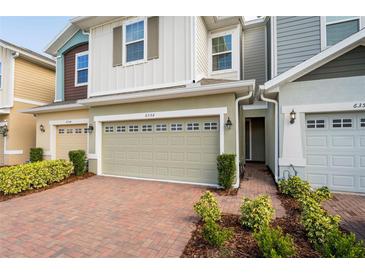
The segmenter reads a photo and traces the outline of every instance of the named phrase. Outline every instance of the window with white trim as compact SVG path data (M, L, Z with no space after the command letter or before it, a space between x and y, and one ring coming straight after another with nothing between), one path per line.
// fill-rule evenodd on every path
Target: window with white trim
M325 128L325 120L323 119L309 119L311 120L307 120L306 125L306 126L308 129L317 128Z
M167 125L165 124L157 124L155 127L155 131L158 132L163 132L167 131Z
M149 125L142 125L142 132L152 132L152 129L153 131L152 125L148 124Z
M113 133L114 131L114 127L112 126L105 126L105 133Z
M73 134L73 129L69 129L71 128L67 129L66 133L69 134Z
M88 53L86 50L85 52L81 52L76 54L75 57L75 86L80 86L87 85L88 83Z
M116 128L116 132L119 133L127 132L126 131L126 127L124 126L117 126Z
M186 130L189 131L199 131L200 128L199 123L195 122L193 123L187 123Z
M326 16L325 18L326 24L325 22L326 32L326 45L331 46L341 41L355 33L360 30L360 16Z
M64 134L65 132L66 131L62 128L58 129L58 131L59 134Z
M221 36L212 38L211 42L212 44L212 71L218 71L232 69L232 34L229 34Z
M84 132L86 135L89 131L89 129L88 128L84 128Z
M129 132L138 132L139 130L139 126L137 125L129 125Z
M2 89L3 80L2 67L2 62L0 62L0 89Z
M218 123L216 122L205 122L204 125L204 130L210 131L214 131L218 130Z
M76 128L75 131L76 134L81 134L82 133L82 129L80 128Z
M127 64L145 60L146 42L145 44L146 26L146 22L143 18L143 20L131 22L124 25L124 32L123 30L124 36L123 43L124 43L123 47L123 51L125 54L124 59L124 63Z
M174 123L170 125L170 130L173 131L182 131L183 129L183 125L180 123Z
M352 118L334 118L336 119L332 119L332 127L335 128L352 128L352 124L353 124Z
M360 118L360 126L361 128L365 128L365 118Z

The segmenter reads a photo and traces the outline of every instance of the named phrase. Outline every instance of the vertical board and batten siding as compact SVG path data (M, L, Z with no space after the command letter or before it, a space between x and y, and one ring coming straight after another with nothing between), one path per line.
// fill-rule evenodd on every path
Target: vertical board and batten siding
M267 21L266 26L266 43L267 47L266 54L266 76L267 74L266 80L270 80L272 77L271 78L272 68L271 64L272 60L271 51L272 51L271 32L271 18Z
M192 17L159 17L159 57L139 64L123 66L113 66L113 28L123 25L123 20L112 22L111 23L96 27L90 30L90 38L92 42L90 45L90 50L92 54L90 61L91 78L89 84L90 97L95 94L113 92L117 93L126 89L149 87L157 85L180 82L190 80L191 76L191 31Z
M48 103L52 102L54 98L55 80L55 71L50 69L39 66L26 60L21 58L15 59L14 97L25 99L43 102L44 103Z
M346 77L361 76L365 75L365 46L360 46L350 51L322 66L300 78L295 81L308 81L313 80L326 79Z
M198 77L206 77L208 74L208 31L205 24L204 20L202 16L198 16L196 22L197 25L196 30L196 62L197 66L196 68Z
M10 50L0 46L0 61L2 64L2 87L0 90L0 107L8 107L12 104L11 99L12 86L13 72L13 64L14 60L13 58Z
M75 86L75 57L77 53L83 52L88 50L88 44L83 44L73 48L69 51L64 54L64 100L69 101L87 98L87 85L79 86Z
M244 30L244 78L245 80L252 79L256 79L256 83L259 85L264 83L266 79L266 74L265 72L266 68L266 64L265 35L266 35L264 26L260 27Z
M321 51L320 22L320 16L295 16L291 17L281 16L277 16L277 72L280 74L310 58Z

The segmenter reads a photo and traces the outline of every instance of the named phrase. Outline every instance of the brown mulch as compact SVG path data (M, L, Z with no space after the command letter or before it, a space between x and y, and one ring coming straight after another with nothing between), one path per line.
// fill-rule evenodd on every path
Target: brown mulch
M15 194L5 194L1 192L0 193L0 202L1 202L15 198L28 195L34 193L40 192L67 184L76 182L77 181L82 180L93 176L96 174L89 172L88 172L81 176L72 175L62 181L54 183L53 183L42 188L36 189L32 189L28 190Z
M217 188L213 189L210 191L218 195L219 196L237 196L237 195L239 188L231 189L226 189L228 190L222 189L215 189Z

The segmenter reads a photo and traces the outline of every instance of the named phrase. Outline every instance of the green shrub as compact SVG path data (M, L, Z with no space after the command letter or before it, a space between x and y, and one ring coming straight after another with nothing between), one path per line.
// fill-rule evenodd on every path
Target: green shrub
M318 203L322 203L323 201L328 200L332 198L332 195L328 187L324 186L315 190L312 195L313 195L313 197Z
M217 221L221 219L221 211L219 207L218 202L216 198L210 191L206 191L201 197L199 201L194 205L194 209L197 214L202 218L202 220L206 222L208 220Z
M43 149L41 148L31 148L30 151L30 162L35 162L42 161L43 159Z
M219 183L224 189L228 189L232 188L234 182L236 177L236 165L235 160L236 156L233 154L222 154L217 157L218 181Z
M223 246L225 242L229 241L233 236L233 233L231 229L227 228L221 228L220 225L211 219L207 219L206 222L203 227L203 236L206 241L211 245L218 247L219 247Z
M324 257L335 258L365 258L365 249L363 241L356 241L356 237L353 233L347 234L343 233L337 229L328 234L324 243L316 246L316 249L319 250Z
M44 161L13 166L9 167L5 167L0 169L0 191L6 194L14 194L30 189L37 188L41 188L49 184L63 180L71 174L73 170L73 166L71 162L64 160L50 160L48 161Z
M311 195L312 190L310 185L308 182L304 181L298 176L294 176L286 180L280 180L278 183L279 191L284 194L288 195L294 198L298 199L302 197Z
M260 227L268 226L272 219L274 214L274 210L272 206L270 197L266 195L261 195L256 198L252 200L248 198L244 198L240 209L241 211L241 216L240 221L243 226L253 230L262 228Z
M295 249L293 240L290 235L284 235L282 229L278 228L262 227L260 230L254 233L254 237L258 244L260 251L265 258L287 258L295 256Z
M86 154L84 150L72 150L74 151L69 151L69 158L72 163L73 163L75 175L79 176L84 174L86 171Z

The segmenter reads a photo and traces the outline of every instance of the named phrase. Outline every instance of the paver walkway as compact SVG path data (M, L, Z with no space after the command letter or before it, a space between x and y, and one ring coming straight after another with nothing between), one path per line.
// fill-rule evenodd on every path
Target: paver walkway
M10 200L0 203L0 257L179 257L194 230L197 219L193 211L192 206L199 198L206 188L196 186L94 176L85 180ZM284 211L275 195L276 190L273 181L263 165L253 165L248 167L248 174L249 180L243 181L237 197L233 196L218 197L224 213L238 213L241 200L243 195L251 197L264 193L272 195L277 214L281 215Z

